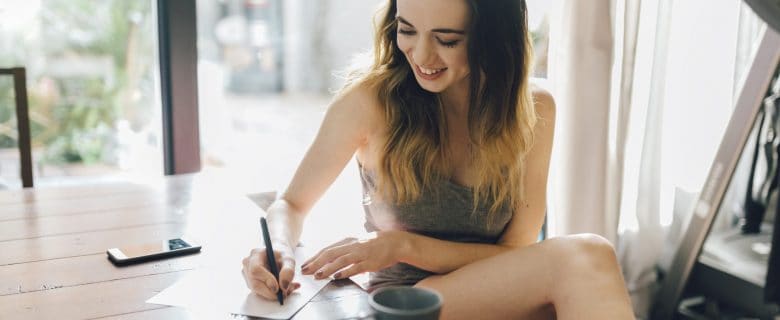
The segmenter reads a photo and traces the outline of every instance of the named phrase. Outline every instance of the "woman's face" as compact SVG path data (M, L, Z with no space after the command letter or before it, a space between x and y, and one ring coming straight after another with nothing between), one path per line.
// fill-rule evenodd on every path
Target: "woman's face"
M428 91L439 93L449 88L467 83L469 72L466 41L467 37L466 31L469 21L470 13L465 0L397 0L397 43L399 48L404 54L414 72L416 78L421 87Z

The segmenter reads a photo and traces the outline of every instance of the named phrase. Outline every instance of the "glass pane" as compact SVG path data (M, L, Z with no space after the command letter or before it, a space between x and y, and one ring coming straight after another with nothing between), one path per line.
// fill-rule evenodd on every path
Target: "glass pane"
M14 95L14 87L11 75L2 75L0 78L0 189L4 186L12 185L11 181L19 181L15 184L21 186L20 165L19 152L17 148L18 143L17 122L15 114ZM3 174L8 171L12 171L14 175Z
M533 38L533 44L535 53L534 77L541 78L547 78L548 55L549 41L549 31L550 27L549 14L553 1L547 0L526 0L528 15L528 27L531 31Z
M160 138L159 92L157 82L156 20L153 13L154 0L125 1L121 0L94 1L88 0L31 0L0 3L0 67L22 66L26 68L36 186L94 180L101 180L137 174L162 174L162 156ZM0 130L0 176L18 184L18 161L5 156L16 152L14 123L13 130ZM13 98L8 93L10 82L0 82L0 121L4 129L9 111L13 109Z

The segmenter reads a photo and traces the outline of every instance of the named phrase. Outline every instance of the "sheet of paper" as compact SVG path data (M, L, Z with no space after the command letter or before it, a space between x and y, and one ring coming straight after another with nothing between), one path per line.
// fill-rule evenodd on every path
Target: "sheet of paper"
M369 273L365 272L367 273L363 273L350 277L350 281L351 280L364 290L368 292L369 290L370 278Z
M212 267L200 269L195 271L153 297L146 301L148 303L184 307L188 308L191 313L201 316L211 315L223 317L227 313L274 319L289 319L321 290L331 279L316 280L311 276L304 276L300 274L300 266L296 268L295 281L301 282L301 287L284 300L284 306L280 305L276 300L270 301L257 296L247 288L240 269L234 266L230 268L222 267ZM296 261L299 266L305 261L303 250L296 250Z

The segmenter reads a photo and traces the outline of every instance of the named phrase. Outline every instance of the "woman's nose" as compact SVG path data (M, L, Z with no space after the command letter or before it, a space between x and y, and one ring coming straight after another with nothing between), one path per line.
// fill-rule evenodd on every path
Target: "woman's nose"
M421 36L415 47L412 55L415 62L419 65L426 66L430 66L429 64L435 58L435 53L430 43Z

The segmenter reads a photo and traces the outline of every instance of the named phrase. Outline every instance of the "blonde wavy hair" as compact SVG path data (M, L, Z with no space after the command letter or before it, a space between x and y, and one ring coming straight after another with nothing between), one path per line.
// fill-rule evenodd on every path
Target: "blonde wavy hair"
M537 120L529 82L532 66L532 42L528 31L525 1L511 0L467 0L471 11L471 23L467 30L468 37L468 61L471 72L468 122L470 141L473 146L471 160L478 179L473 187L474 211L481 204L488 204L490 216L508 203L512 209L520 208L523 200L524 159L533 144L533 130ZM407 203L416 199L436 182L450 177L452 170L451 158L448 154L447 124L443 106L438 94L429 92L420 87L404 55L397 46L396 0L390 0L377 13L375 20L375 37L372 65L350 72L345 88L360 84L373 89L383 109L388 126L388 134L376 175L377 188L384 198L399 203Z

